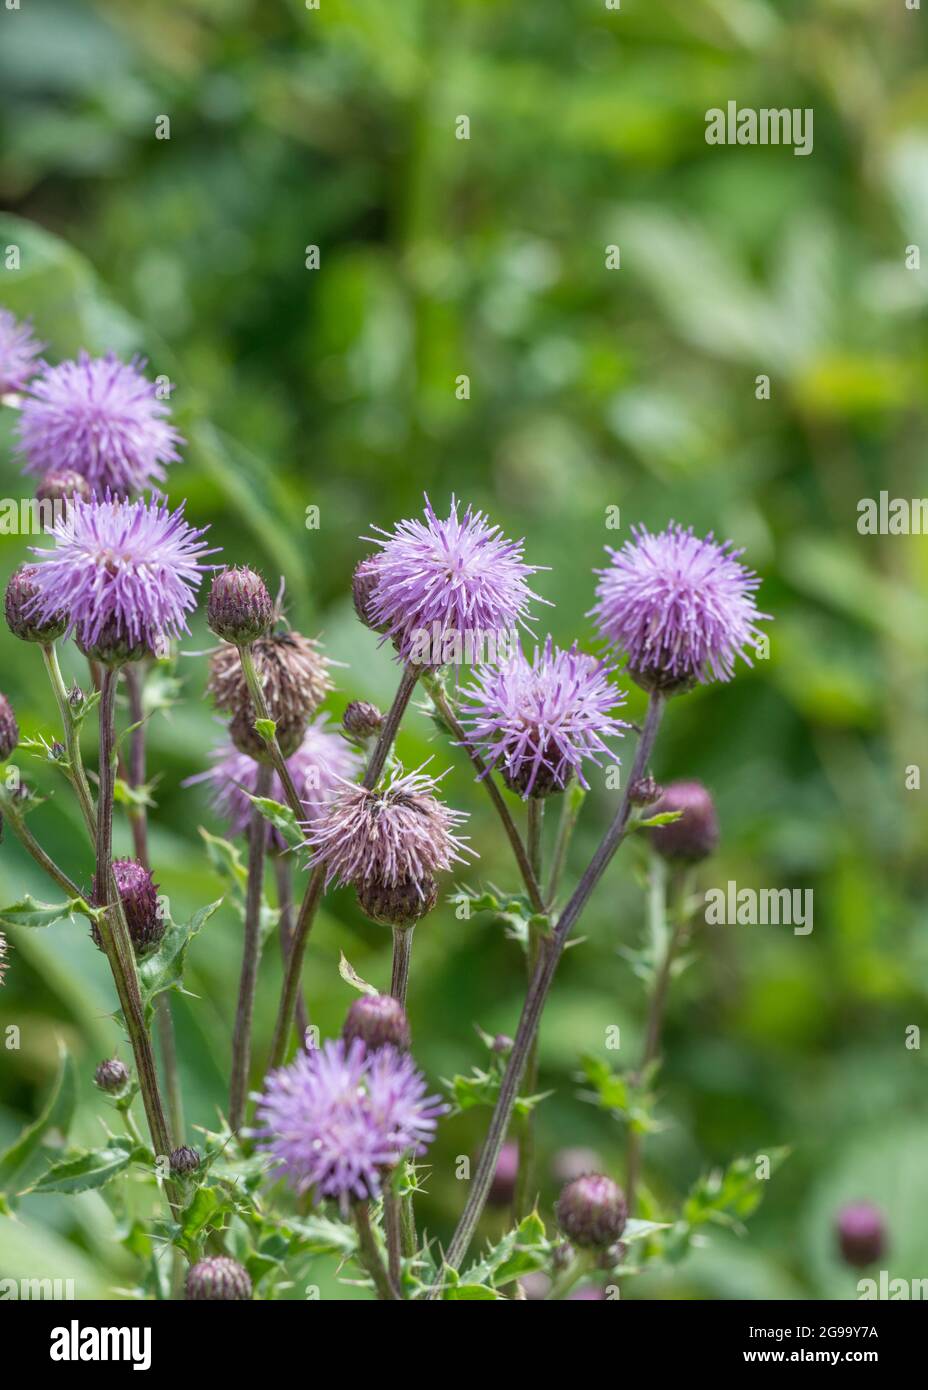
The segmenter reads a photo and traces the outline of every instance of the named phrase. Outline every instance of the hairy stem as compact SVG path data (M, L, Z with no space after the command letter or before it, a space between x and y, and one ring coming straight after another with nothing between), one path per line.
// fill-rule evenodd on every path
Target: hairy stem
M563 794L561 800L561 810L552 858L549 877L545 894L546 902L549 908L553 905L566 861L567 853L574 829L576 825L585 792L576 785L571 785Z
M294 902L291 866L289 858L283 854L276 854L273 858L279 916L279 930L282 960L285 968L292 948ZM308 1010L303 992L299 988L295 1006L295 1018L298 1031L305 1047L310 1023Z
M184 1134L184 1116L174 1024L170 999L167 993L163 993L156 1003L155 1016L171 1133L177 1143L182 1142ZM143 691L144 682L141 667L131 662L124 669L130 712L130 749L127 772L129 788L136 791L145 786L147 772L146 731ZM144 804L130 804L128 813L136 857L143 866L150 871L151 865L148 844L148 829L147 810Z
M402 1268L401 1264L402 1248L402 1221L401 1198L389 1187L384 1193L384 1225L387 1245L389 1278L392 1285L396 1290L402 1291Z
M297 820L301 822L305 817L305 809L294 785L291 774L281 751L276 734L260 733L265 742L275 770L280 778L288 804ZM259 677L254 662L250 646L242 646L238 648L242 668L258 720L271 722L267 704Z
M59 664L56 647L52 644L42 644L43 659L58 706L69 765L69 776L75 791L86 827L93 843L97 832L96 813L81 755L78 727L74 719Z
M632 771L626 783L617 813L559 920L548 949L541 955L527 994L515 1039L467 1202L445 1257L445 1263L456 1270L464 1258L485 1205L499 1156L511 1118L525 1066L566 940L624 836L631 808L628 790L645 772L661 720L665 699L659 692L653 692L650 698L646 722L638 745Z
M251 1054L251 1039L255 992L260 952L261 917L267 834L267 822L256 805L250 812L248 866L242 962L239 991L233 1037L232 1066L230 1085L230 1128L236 1133L243 1122L247 1093ZM267 797L271 784L272 771L268 766L258 765L255 796Z
M306 944L314 919L316 910L324 892L325 865L317 865L311 872L291 939L290 953L286 963L282 992L272 1044L269 1068L273 1069L282 1065L286 1057L290 1033L301 983L302 967Z
M400 1299L400 1294L393 1284L383 1261L370 1220L369 1210L366 1202L360 1201L355 1203L353 1211L354 1219L359 1239L359 1259L374 1281L378 1299L385 1301L394 1301Z
M521 1118L519 1140L519 1162L514 1206L517 1221L522 1219L531 1209L535 1195L533 1190L535 1177L536 1139L534 1110ZM527 808L528 830L528 852L535 880L540 883L542 879L542 834L545 802L541 799L530 797ZM533 1095L537 1089L538 1067L538 1036L537 1031L529 1049L524 1072L524 1088L527 1095ZM529 983L533 977L543 945L543 937L536 923L529 927L527 961Z
M393 948L391 994L405 1009L413 939L414 927L402 928L393 926Z
M168 1157L172 1147L160 1093L151 1041L147 1029L133 950L112 867L112 832L115 774L115 697L118 672L107 667L102 679L100 707L99 795L97 808L95 902L106 909L98 918L98 928L113 975L134 1057L141 1094L156 1157ZM165 1183L170 1201L174 1200L173 1185Z
M433 677L425 677L424 683L433 702L441 717L465 752L475 769L478 779L486 789L495 808L514 853L525 888L533 909L539 913L544 913L546 909L537 878L532 868L528 854L501 792L496 782L479 752L469 743L465 730L458 720L438 680Z
M376 785L390 752L403 717L422 669L420 666L410 663L404 666L398 689L392 705L382 724L378 739L370 757L363 781L363 786L370 790Z

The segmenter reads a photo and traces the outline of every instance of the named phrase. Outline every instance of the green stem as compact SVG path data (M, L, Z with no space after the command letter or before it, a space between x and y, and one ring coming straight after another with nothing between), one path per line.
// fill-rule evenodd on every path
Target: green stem
M370 1220L367 1202L356 1202L353 1213L359 1240L359 1259L374 1281L378 1299L385 1301L399 1301L400 1294L393 1284L383 1261Z
M393 953L391 987L391 994L405 1009L413 939L413 927L402 928L393 926Z
M570 785L563 794L561 801L561 810L545 897L549 908L553 905L566 861L568 849L585 795L583 789L577 785Z
M296 790L289 768L283 756L275 733L269 734L261 732L261 736L265 742L275 770L279 776L289 806L298 821L305 819L305 808ZM250 646L243 646L238 648L241 663L251 699L258 720L272 722L260 679L257 673Z
M306 944L314 919L316 910L324 892L325 865L317 865L311 872L291 939L290 952L286 965L281 997L272 1044L269 1070L282 1065L286 1057L290 1033L301 983L302 968Z
M57 703L61 720L69 766L69 777L73 785L88 832L93 844L97 830L95 810L81 755L78 728L73 716L54 644L42 644L43 659Z
M282 961L285 969L292 948L293 930L293 888L290 858L287 854L276 853L273 859L279 915L279 930ZM307 1005L302 990L298 990L295 1006L295 1017L298 1031L305 1048L308 1044L307 1040L310 1021Z
M519 1141L519 1163L514 1203L516 1220L520 1221L531 1210L535 1196L536 1132L534 1111L530 1111L521 1118ZM539 798L530 798L527 807L528 831L527 837L529 858L536 882L542 882L542 836L545 802ZM524 1093L530 1096L536 1092L538 1077L538 1036L536 1032L527 1056L523 1083ZM529 928L529 943L527 955L528 982L533 978L543 944L542 933L534 922Z
M390 1282L395 1289L402 1291L402 1267L401 1263L402 1247L402 1223L401 1198L389 1187L384 1194L384 1220L388 1257L388 1270Z
M581 1252L575 1256L571 1263L553 1282L551 1288L546 1296L549 1301L563 1300L579 1280L593 1268L593 1260L589 1252Z
M267 822L257 806L252 806L249 827L249 850L242 961L239 992L233 1036L232 1066L230 1084L230 1128L236 1133L241 1126L244 1116L251 1056L251 1040L255 992L260 954L261 916L267 836ZM264 765L258 765L255 793L257 797L267 797L271 788L272 770Z

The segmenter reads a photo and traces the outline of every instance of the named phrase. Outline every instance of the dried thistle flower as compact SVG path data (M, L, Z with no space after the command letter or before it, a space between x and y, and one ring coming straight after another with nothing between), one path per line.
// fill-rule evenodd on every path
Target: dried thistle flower
M270 634L255 641L250 649L271 718L291 730L312 717L332 686L328 673L329 662L321 653L317 643L293 631ZM253 725L256 718L237 647L223 644L211 657L207 689L218 708Z

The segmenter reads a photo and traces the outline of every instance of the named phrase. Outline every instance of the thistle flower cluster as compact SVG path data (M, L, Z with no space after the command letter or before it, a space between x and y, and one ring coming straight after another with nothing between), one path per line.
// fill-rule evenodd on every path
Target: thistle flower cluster
M599 754L613 755L605 739L620 737L627 725L610 714L626 698L607 681L612 668L579 651L575 645L566 651L555 647L549 635L543 649L536 648L531 663L519 649L505 665L480 669L476 682L462 691L462 720L471 742L484 752L489 769L499 768L508 785L525 797L540 797L563 790L574 775L587 787L582 765L586 759L600 766Z
M448 517L440 520L426 497L425 520L402 520L391 533L375 527L378 535L366 538L382 548L356 571L353 587L357 611L365 622L394 643L401 659L428 665L442 665L442 651L450 637L462 644L480 637L507 633L525 622L525 612L530 599L537 598L525 580L539 569L523 561L523 541L510 541L480 512L467 507L462 516L453 497ZM431 655L424 660L423 643L430 646Z
M172 513L162 502L125 502L108 494L103 501L85 502L76 496L53 528L54 549L32 548L38 562L31 567L28 579L37 588L34 598L23 607L23 616L43 625L66 613L67 627L83 650L96 659L117 663L162 650L166 643L188 629L186 614L195 607L194 592L202 580L204 557L210 552L201 541L206 529L194 529L185 522L182 506Z
M408 773L396 770L379 790L344 783L317 819L303 826L311 866L324 866L326 887L333 882L356 887L362 908L375 920L399 926L411 925L432 908L437 900L436 873L446 870L472 852L454 832L467 815L449 807L434 794L438 782L419 769Z
M19 322L9 310L0 307L0 397L24 391L37 369L37 359L44 346L33 337L31 322Z
M100 359L81 351L77 359L65 361L54 367L42 362L42 374L32 381L18 421L19 450L26 472L43 477L67 469L84 477L94 493L126 496L165 479L165 464L180 460L177 445L184 441L168 421L169 407L157 397L156 386L143 375L144 360L134 356L127 365L111 353Z
M597 603L591 611L606 642L627 654L629 675L641 686L671 691L714 679L730 680L737 656L751 664L746 648L755 646L761 636L757 621L770 615L758 613L754 598L760 579L736 559L743 551L733 549L730 541L719 545L711 535L701 540L691 530L672 523L664 532L653 535L643 527L633 529L634 537L619 552L606 547L612 563L598 572Z
M421 1156L434 1136L437 1119L447 1108L435 1095L428 1095L425 1080L409 1056L388 1045L369 1052L358 1038L350 1042L332 1040L319 1049L300 1054L292 1065L272 1073L258 1102L256 1138L297 1194L312 1193L315 1200L335 1198L345 1214L352 1203L379 1197L385 1176L406 1154Z

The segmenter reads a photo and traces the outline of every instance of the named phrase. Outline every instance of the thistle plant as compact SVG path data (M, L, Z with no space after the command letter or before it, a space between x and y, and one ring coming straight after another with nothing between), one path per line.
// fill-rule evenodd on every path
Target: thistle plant
M41 800L26 778L0 779L0 811L9 830L65 896L58 905L25 900L0 914L11 947L24 926L81 916L106 959L129 1051L95 1067L96 1102L111 1111L121 1133L108 1135L108 1181L145 1174L167 1197L149 1216L161 1258L139 1282L138 1295L238 1301L276 1297L322 1253L332 1254L381 1301L526 1297L520 1279L542 1275L549 1299L604 1298L603 1285L686 1251L703 1207L656 1196L644 1179L665 1015L692 931L692 879L721 836L712 794L696 780L658 782L660 725L696 685L729 680L759 641L758 581L733 548L673 523L655 535L642 528L589 579L599 651L533 637L538 565L484 513L451 500L443 517L427 498L423 516L376 528L347 583L360 622L394 655L400 678L389 710L335 691L336 666L316 641L291 629L257 569L215 562L201 526L148 488L164 481L182 441L138 363L86 356L50 368L26 329L0 317L0 385L22 394L18 432L25 469L65 504L50 534L14 574L4 600L9 630L41 653L60 720L51 740L21 739L18 716L0 695L0 762L39 754L65 776L84 822L84 876L70 877L33 833ZM204 684L224 731L208 765L188 781L205 784L228 837L203 835L241 925L238 993L228 1021L228 1106L194 1144L186 1134L167 995L183 986L186 948L218 904L178 924L157 887L171 867L150 863L146 679L171 665L208 570L214 570L204 617L216 639ZM645 947L628 953L645 985L641 1056L632 1071L616 1074L595 1056L583 1060L587 1096L626 1127L627 1163L617 1175L565 1158L563 1188L545 1223L540 1209L535 1120L546 1094L537 1041L562 957L615 855L628 844L644 881ZM525 1000L509 1034L483 1034L483 1064L439 1086L420 1069L415 1008L414 929L438 932L449 906L504 918L524 958ZM342 974L358 991L337 1038L318 1038L310 1008L334 984L323 965L306 968L306 946L321 902L350 889L371 933L392 933L392 973L369 985L343 960ZM490 1120L453 1232L423 1234L418 1209L438 1128L482 1105ZM489 803L513 859L512 884L481 883L480 840L458 803L462 768ZM408 762L404 721L417 692L442 741L426 765ZM37 1190L81 1190L74 1173L100 1171L99 1155L70 1149L37 1180ZM840 1247L853 1263L878 1246L873 1224L851 1208L839 1220ZM255 1032L254 1000L261 977L280 991L273 1036ZM471 1252L488 1203L513 1224L485 1253ZM576 824L592 831L605 798L608 810L595 850L577 874ZM127 804L134 855L112 849L117 798ZM80 737L91 712L100 721L97 768L85 764ZM643 717L634 723L624 676L647 694ZM261 958L273 924L279 925L279 961ZM87 689L63 676L60 656L87 675ZM0 935L0 976L16 963ZM140 1101L148 1128L143 1135L133 1112ZM151 1038L158 1019L160 1068Z

